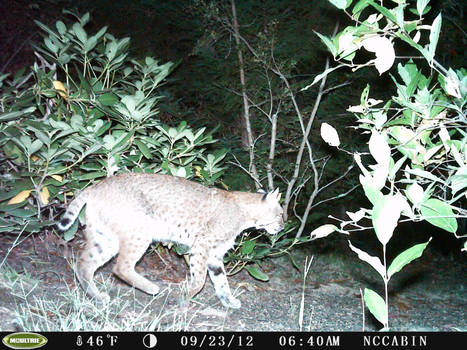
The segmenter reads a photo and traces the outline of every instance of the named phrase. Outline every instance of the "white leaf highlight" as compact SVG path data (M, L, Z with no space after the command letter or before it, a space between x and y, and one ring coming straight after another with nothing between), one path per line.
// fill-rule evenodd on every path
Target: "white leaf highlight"
M394 62L395 58L395 53L394 48L392 42L388 38L380 36L372 36L362 41L363 47L368 51L376 53L376 58L374 61L375 66L378 71L380 75L385 72L391 68Z
M325 142L329 144L330 146L337 147L340 145L340 142L338 134L336 130L330 125L326 123L322 123L320 131L321 131L321 136Z

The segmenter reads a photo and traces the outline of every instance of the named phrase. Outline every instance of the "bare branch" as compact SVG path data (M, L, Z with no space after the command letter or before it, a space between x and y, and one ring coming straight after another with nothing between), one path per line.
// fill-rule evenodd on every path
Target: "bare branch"
M272 171L275 154L276 137L277 133L277 120L278 116L277 113L274 113L271 118L271 131L270 148L269 153L268 162L266 166L267 177L268 179L268 186L270 191L274 191L273 173Z
M249 176L250 176L255 183L255 187L260 188L262 187L261 183L257 177L250 171L244 167L242 165L235 156L236 155L232 154L236 162L232 162L230 160L228 163L238 167L242 170Z
M345 177L354 167L354 164L351 164L343 174L337 177L333 180L325 185L319 189L319 193L320 192L326 188L339 181Z
M353 83L351 81L347 81L343 83L326 89L326 90L323 91L323 95L324 95L332 91L351 84Z
M253 141L253 135L250 122L249 103L246 91L246 82L245 77L243 57L240 45L240 37L239 28L238 24L236 11L235 0L231 0L231 4L232 12L234 35L236 43L239 65L239 70L242 92L244 110L243 119L245 129L247 133L249 153L249 157L250 161L249 167L255 179L258 179L258 175L255 163L255 155ZM257 189L262 188L255 180L255 185Z
M324 77L321 81L319 89L312 112L308 121L306 128L305 129L303 117L297 103L296 102L295 97L288 81L282 73L278 71L282 80L283 80L287 87L298 118L302 129L303 136L296 159L294 167L294 172L292 178L288 184L283 206L284 210L285 219L287 219L286 214L291 198L291 194L299 175L304 151L306 146L307 147L312 168L316 178L315 182L316 188L318 185L318 173L313 159L311 146L308 139L314 119L316 115L321 99L327 77ZM329 66L329 59L326 59L325 70L327 70Z
M360 187L360 184L354 186L353 187L344 193L342 193L333 197L332 197L325 199L313 204L311 207L312 208L316 207L323 203L333 200L342 198L346 196L352 192L357 188Z

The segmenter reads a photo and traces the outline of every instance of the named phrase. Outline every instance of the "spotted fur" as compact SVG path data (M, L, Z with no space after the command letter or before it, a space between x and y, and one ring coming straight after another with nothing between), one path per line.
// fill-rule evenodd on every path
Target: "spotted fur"
M135 272L135 265L153 241L173 242L189 246L189 258L188 298L194 297L203 287L208 272L214 285L216 293L224 306L238 309L242 304L231 294L223 263L224 254L234 245L236 236L246 229L252 227L265 230L270 234L275 234L283 229L283 211L279 204L280 195L277 190L267 194L261 193L231 192L209 187L181 178L167 175L131 173L110 177L86 189L71 202L65 214L57 225L62 230L68 229L74 222L85 204L86 224L85 232L86 244L77 261L76 272L78 279L83 287L90 296L104 302L109 301L109 295L99 292L93 280L94 273L101 266L118 254L113 272L131 285L149 294L158 294L159 286Z

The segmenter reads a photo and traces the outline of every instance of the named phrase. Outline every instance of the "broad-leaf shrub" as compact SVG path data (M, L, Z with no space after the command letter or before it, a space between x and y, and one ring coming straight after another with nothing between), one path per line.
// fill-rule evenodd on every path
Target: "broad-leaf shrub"
M390 2L376 2L369 0L359 0L348 13L355 22L355 26L349 26L332 38L318 34L339 64L316 78L312 85L337 68L349 66L356 70L373 64L381 75L392 67L396 58L393 42L400 40L408 44L424 60L418 65L411 59L403 59L397 66L397 77L390 73L394 84L394 95L389 102L370 98L370 85L361 93L360 105L348 108L357 118L358 128L371 135L368 142L370 159L365 152L355 153L354 158L361 171L360 183L372 207L362 208L354 213L348 212L350 220L341 222L339 231L345 233L366 228L361 223L364 218L369 219L382 247L382 260L376 256L372 256L349 243L350 247L360 259L368 263L378 272L384 283L384 298L371 289L365 289L364 302L372 313L385 327L389 328L388 311L388 283L391 277L409 263L420 256L429 242L414 245L398 255L390 264L387 260L386 247L400 221L426 221L461 238L466 236L466 232L460 232L457 219L467 219L467 121L466 114L467 78L465 69L456 70L446 69L435 60L435 53L441 29L442 18L439 14L431 24L425 24L423 16L429 11L428 0L421 0L408 4L401 2L396 6ZM355 64L353 61L360 47L375 54L375 59L363 64ZM330 0L337 8L346 9L351 6L352 0L337 1ZM335 139L335 130L325 127L323 136L325 140Z
M84 28L89 19L88 13L69 26L60 20L55 29L36 22L45 34L44 43L36 48L39 59L30 70L23 70L10 79L5 74L0 76L0 232L20 233L25 232L38 232L52 225L63 206L78 191L94 182L118 172L146 172L167 173L188 178L196 177L206 184L212 184L224 172L221 163L226 151L207 153L206 148L216 140L205 129L193 130L184 121L175 127L164 125L157 119L160 87L175 65L169 63L161 64L150 56L143 60L133 60L128 54L129 38L118 39L108 33L105 27L91 36ZM65 236L72 239L76 226Z

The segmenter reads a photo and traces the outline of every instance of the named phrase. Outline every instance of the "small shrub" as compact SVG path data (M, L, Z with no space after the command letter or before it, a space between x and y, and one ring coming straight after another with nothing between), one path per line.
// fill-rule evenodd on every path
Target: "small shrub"
M157 118L159 101L163 98L160 89L175 66L171 62L163 64L150 57L140 60L133 59L128 55L129 38L118 39L108 33L106 27L91 35L84 28L91 17L86 14L70 25L58 20L54 29L36 21L44 34L44 42L36 48L39 59L29 70L22 70L10 79L6 74L0 76L0 232L19 234L26 232L39 232L53 225L64 204L78 191L93 183L118 172L156 172L197 179L208 185L213 184L223 173L222 160L227 153L223 150L208 154L206 149L217 141L203 128L195 131L184 122L175 127L164 125ZM72 239L76 226L64 238Z
M370 311L387 329L389 325L388 284L392 276L413 260L419 258L430 241L414 245L396 256L392 262L387 261L387 244L392 239L394 231L401 221L426 221L461 238L466 238L465 232L458 233L458 219L466 219L467 179L467 124L466 113L467 79L465 69L455 70L445 68L434 59L443 19L439 14L431 24L425 24L424 15L429 11L428 0L421 0L408 4L403 2L392 8L369 0L361 0L346 12L355 23L331 38L318 34L339 64L316 78L312 85L337 68L349 65L354 70L373 65L381 75L393 66L396 56L393 41L400 40L408 44L424 60L418 65L410 59L405 59L397 65L398 77L391 75L397 92L389 102L370 98L370 85L361 93L360 105L348 108L357 118L358 126L365 134L371 134L368 144L370 158L367 152L354 153L354 159L361 172L359 179L365 194L371 204L370 208L362 208L355 213L347 212L351 220L341 222L339 231L348 234L354 229L373 228L382 247L382 260L377 256L372 256L349 243L350 247L360 259L368 263L378 272L384 283L384 299L372 289L365 289L364 301ZM332 146L339 147L339 139L334 129L329 126L322 128L322 137ZM357 52L361 48L374 53L376 57L365 64L353 63ZM344 10L350 7L352 1L329 0L337 7ZM364 227L360 222L365 218L371 221L373 227ZM431 75L422 73L427 65Z

